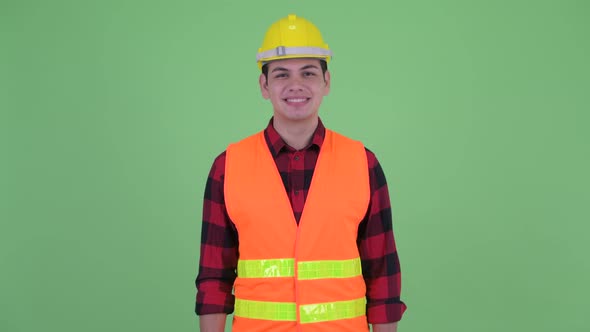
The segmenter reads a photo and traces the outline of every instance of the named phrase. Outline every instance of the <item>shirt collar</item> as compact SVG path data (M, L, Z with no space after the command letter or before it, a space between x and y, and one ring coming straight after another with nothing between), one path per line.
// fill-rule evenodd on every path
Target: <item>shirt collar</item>
M271 118L264 132L265 139L269 149L274 158L284 149L287 150L289 149L295 151L292 147L288 146L278 133L273 126L273 118ZM324 140L326 130L321 120L318 117L318 124L312 136L310 144L301 150L306 150L311 148L315 148L320 149Z

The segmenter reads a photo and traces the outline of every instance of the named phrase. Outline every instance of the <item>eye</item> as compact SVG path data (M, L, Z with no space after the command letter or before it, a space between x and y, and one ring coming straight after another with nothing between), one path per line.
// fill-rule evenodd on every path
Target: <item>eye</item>
M286 78L287 76L287 74L285 73L280 73L276 75L275 74L274 78Z
M310 77L315 76L317 75L313 72L305 71L307 72L303 72L303 76L306 77Z

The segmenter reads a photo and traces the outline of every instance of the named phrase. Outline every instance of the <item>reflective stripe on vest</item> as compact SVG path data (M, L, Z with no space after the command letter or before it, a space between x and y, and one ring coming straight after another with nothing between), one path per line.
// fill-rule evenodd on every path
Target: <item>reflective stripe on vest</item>
M300 313L300 320L302 324L347 319L358 317L365 315L366 299L363 298L353 300L301 305L299 309ZM255 301L240 299L236 299L234 316L255 319L260 319L278 321L296 321L296 304L285 302L273 302Z
M345 260L332 260L310 261L298 262L298 280L320 279L331 278L350 278L360 276L362 271L360 258ZM288 258L286 259L243 260L238 260L238 276L242 278L261 278L284 277L294 277L294 259Z

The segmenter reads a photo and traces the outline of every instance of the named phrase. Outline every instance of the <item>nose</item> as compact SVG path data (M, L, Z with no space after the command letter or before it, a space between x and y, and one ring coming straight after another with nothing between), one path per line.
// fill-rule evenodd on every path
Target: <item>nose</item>
M298 77L293 77L290 82L289 87L289 91L292 92L302 91L303 89L302 79Z

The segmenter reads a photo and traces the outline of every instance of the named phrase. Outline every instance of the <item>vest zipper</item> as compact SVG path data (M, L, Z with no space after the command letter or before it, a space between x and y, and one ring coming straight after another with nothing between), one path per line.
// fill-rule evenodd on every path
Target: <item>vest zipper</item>
M296 309L296 321L297 331L301 331L301 327L300 314L299 305L300 307L298 292L298 282L299 278L298 277L299 273L298 268L298 249L300 233L301 223L301 218L297 226L295 243L294 264L294 279L295 277L294 284L295 299Z

